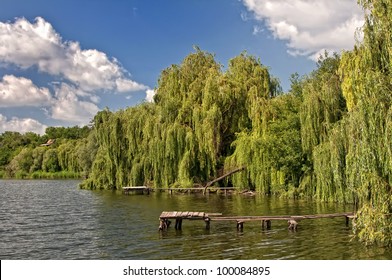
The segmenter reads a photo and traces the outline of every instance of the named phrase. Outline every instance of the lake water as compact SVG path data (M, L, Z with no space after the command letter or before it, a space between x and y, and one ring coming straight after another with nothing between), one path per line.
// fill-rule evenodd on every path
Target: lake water
M183 211L218 212L228 215L293 215L344 212L352 211L352 207L335 204L328 204L254 196L208 194L210 195L155 193L148 195L125 195L104 191L96 191L82 190L78 188L79 181L67 180L62 181L50 180L0 180L0 259L156 259L266 259L270 260L285 259L392 259L392 250L376 247L366 247L352 238L351 226L347 227L343 218L307 220L301 221L296 232L289 231L285 221L273 221L271 230L262 230L259 222L245 223L243 232L238 232L234 222L211 222L211 230L206 230L203 221L183 221L182 231L176 231L173 223L167 232L158 232L158 217L162 211Z

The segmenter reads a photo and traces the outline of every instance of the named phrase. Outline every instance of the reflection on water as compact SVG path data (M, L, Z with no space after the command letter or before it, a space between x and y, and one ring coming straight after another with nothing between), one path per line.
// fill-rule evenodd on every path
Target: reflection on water
M103 191L93 191L81 190L77 187L78 181L61 181L41 180L27 181L11 180L0 180L0 259L7 259L392 259L392 253L386 249L375 247L366 247L353 240L350 228L345 225L344 218L305 220L300 222L297 232L288 231L286 221L273 221L271 230L262 230L259 222L245 223L243 232L238 232L234 222L211 222L211 230L206 230L203 221L184 221L182 231L176 231L172 225L167 232L158 232L158 216L163 211L191 211L220 212L226 215L293 215L342 212L351 211L351 206L318 203L295 200L288 200L258 196L246 197L239 195L228 196L212 194L206 196L200 195L157 193L149 195L124 195Z

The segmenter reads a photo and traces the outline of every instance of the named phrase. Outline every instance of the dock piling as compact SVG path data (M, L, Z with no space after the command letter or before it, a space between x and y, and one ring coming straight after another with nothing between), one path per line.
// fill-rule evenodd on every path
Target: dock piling
M176 218L175 229L177 230L181 230L182 228L182 218Z
M210 228L210 223L211 219L208 217L207 217L203 220L205 221L206 229L207 230L211 229Z
M262 228L263 230L266 229L268 230L271 229L271 220L262 220L261 225L262 223Z

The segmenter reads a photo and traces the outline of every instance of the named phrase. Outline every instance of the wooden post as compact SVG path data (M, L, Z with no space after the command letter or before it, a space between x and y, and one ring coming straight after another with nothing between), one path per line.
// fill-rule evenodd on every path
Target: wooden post
M206 226L206 230L209 230L210 228L210 223L211 219L209 217L205 217L204 221L205 221Z
M244 226L243 227L244 222L242 221L237 221L237 230L242 231Z
M165 219L165 221L167 228L169 228L171 223L172 222L168 219Z
M182 218L176 218L176 222L175 227L176 230L181 230L182 228Z
M262 220L262 228L263 230L266 229L268 230L271 229L271 220Z
M171 222L167 219L162 219L161 217L160 221L159 230L167 230L170 225Z

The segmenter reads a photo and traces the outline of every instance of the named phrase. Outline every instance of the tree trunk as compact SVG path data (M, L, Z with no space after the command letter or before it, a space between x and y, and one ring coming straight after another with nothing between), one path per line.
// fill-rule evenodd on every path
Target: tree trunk
M214 184L215 183L235 173L245 170L245 166L238 168L231 171L211 181L207 182L204 188L204 192L206 192L207 188Z

